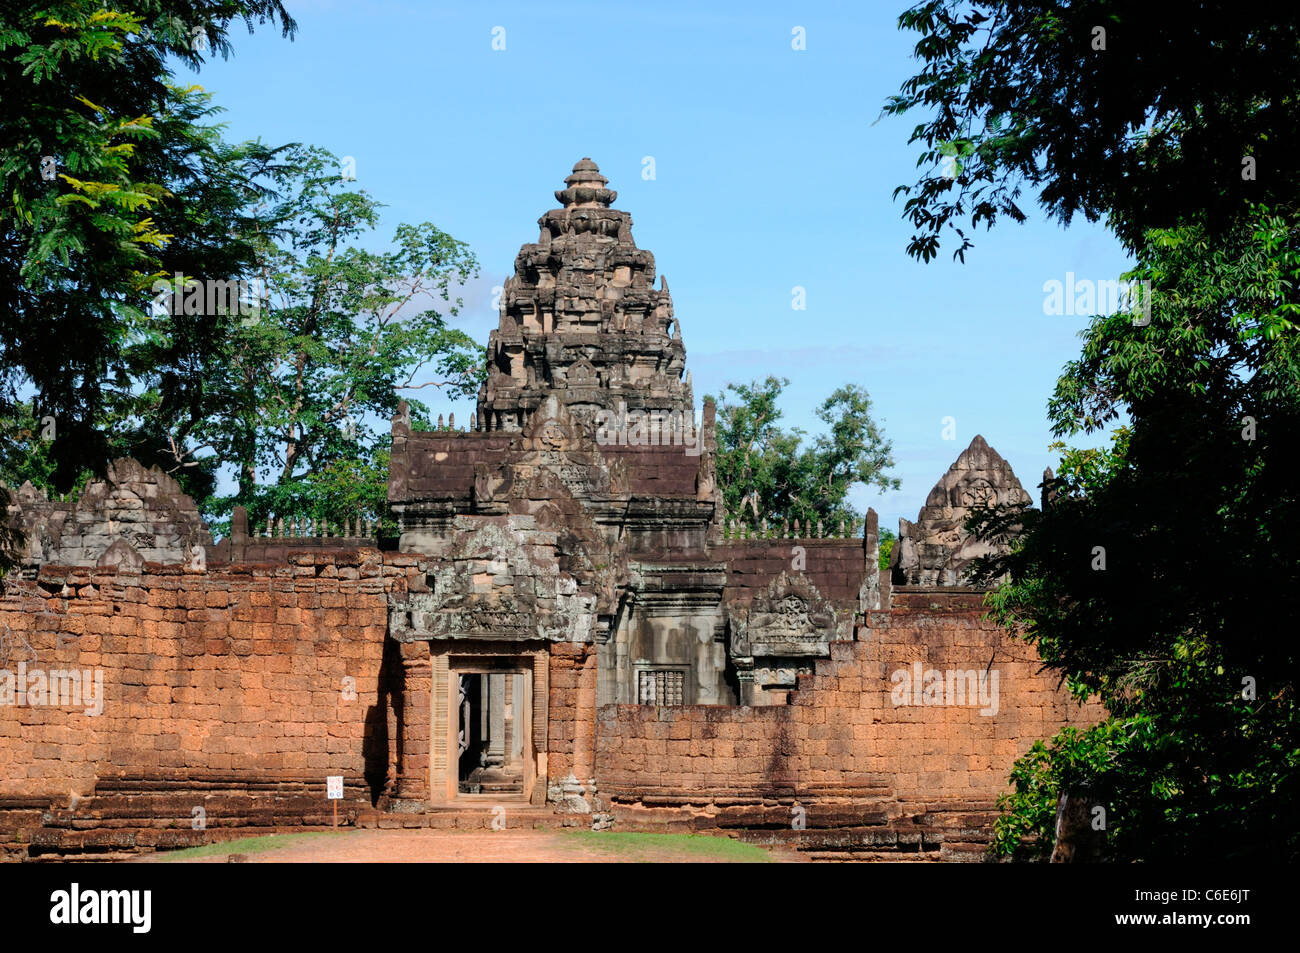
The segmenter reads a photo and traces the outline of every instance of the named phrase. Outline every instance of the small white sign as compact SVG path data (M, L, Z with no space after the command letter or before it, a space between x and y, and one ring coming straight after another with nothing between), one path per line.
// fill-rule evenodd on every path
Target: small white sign
M327 776L327 799L332 800L338 800L343 799L343 776Z

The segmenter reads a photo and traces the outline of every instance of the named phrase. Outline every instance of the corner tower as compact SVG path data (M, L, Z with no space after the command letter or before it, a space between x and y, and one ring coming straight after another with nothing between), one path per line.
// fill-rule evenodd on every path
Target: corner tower
M548 210L539 220L539 242L523 245L516 259L514 275L505 282L498 329L491 333L488 345L488 376L478 395L477 429L508 432L525 429L534 411L553 393L575 420L590 426L598 409L679 412L685 419L693 419L693 397L681 335L665 278L656 290L654 254L636 247L631 234L632 216L611 206L617 196L592 159L582 158L555 195L562 208Z

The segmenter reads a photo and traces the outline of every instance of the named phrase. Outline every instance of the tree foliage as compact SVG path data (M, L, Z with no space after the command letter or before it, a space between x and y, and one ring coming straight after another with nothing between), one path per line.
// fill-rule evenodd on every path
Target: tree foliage
M897 541L897 534L887 528L880 528L878 540L878 568L882 571L888 571L893 548Z
M893 466L892 446L871 416L871 402L866 390L850 384L835 390L815 411L827 430L807 444L801 428L782 429L779 399L788 380L772 377L747 384L729 384L717 402L717 471L727 513L754 523L764 519L775 523L797 519L807 526L821 519L826 526L836 526L839 520L861 520L861 515L846 501L850 487L859 483L897 490L900 482L886 472Z
M906 196L904 215L916 229L907 252L927 262L936 255L945 232L959 240L953 257L963 260L973 230L1003 218L1023 222L1022 190L1035 192L1050 217L1067 224L1078 214L1093 222L1104 217L1129 248L1139 245L1148 229L1178 227L1191 201L1213 223L1231 220L1247 202L1275 203L1294 194L1291 159L1300 140L1300 98L1295 95L1295 77L1300 74L1300 19L1293 8L1218 2L1181 5L1174 13L1166 5L1132 0L924 0L900 15L900 28L921 34L914 48L921 67L884 106L884 115L924 114L908 140L921 145L918 182L894 190Z
M254 225L260 232L257 274L267 288L267 303L251 315L227 315L218 350L206 356L201 369L206 412L189 433L194 448L205 447L236 468L238 492L221 506L245 505L256 520L272 513L312 513L335 521L377 511L385 498L386 469L377 455L388 445L388 430L374 431L372 422L386 420L396 409L402 393L434 386L459 397L475 393L483 372L483 351L468 335L447 325L462 304L454 291L478 273L477 260L465 245L430 224L398 225L390 251L371 251L354 244L374 232L380 205L364 191L351 191L336 158L318 147L289 147L272 177L272 197ZM418 421L427 418L427 406L410 397L411 412ZM184 324L189 316L170 319L170 325Z
M968 530L1010 544L1009 554L976 563L977 579L1006 581L988 599L994 616L1026 637L1079 697L1099 697L1111 716L1092 729L1067 729L1017 762L996 845L1002 853L1050 851L1058 795L1083 790L1107 809L1106 849L1112 859L1296 858L1299 839L1295 647L1280 620L1296 617L1298 503L1288 447L1300 421L1296 325L1300 203L1285 161L1297 138L1300 19L1294 12L1206 3L1170 11L1138 0L1028 3L936 0L917 4L900 17L901 27L922 33L915 51L923 67L886 106L885 113L925 112L910 141L922 144L921 169L949 156L949 168L903 188L906 215L918 229L908 253L928 261L949 229L959 238L958 259L971 244L964 227L1025 218L1019 194L1028 187L1057 221L1104 219L1137 261L1127 278L1151 284L1150 323L1126 312L1095 318L1083 334L1082 354L1065 368L1047 408L1057 438L1110 431L1110 446L1083 451L1059 442L1062 459L1044 511L1001 507L973 514Z
M195 124L207 107L200 90L173 84L170 59L197 68L211 52L230 53L229 29L234 20L278 23L287 35L296 27L278 0L138 0L128 12L94 0L7 3L0 19L0 177L4 198L0 203L0 412L33 394L40 416L53 415L59 424L51 452L55 483L65 489L81 478L84 468L101 466L111 454L110 438L99 422L110 394L131 375L123 353L141 316L143 294L155 273L228 275L252 250L231 239L220 194L228 185L205 174L221 160L212 135Z
M277 0L142 0L123 12L98 2L66 1L9 6L0 18L0 168L6 196L0 215L0 418L9 421L0 455L0 476L16 484L26 479L53 492L75 491L112 457L129 455L174 474L220 532L233 505L245 504L256 522L274 512L339 520L377 514L385 498L388 429L375 423L394 412L401 392L436 386L458 395L473 392L482 368L481 348L445 322L459 311L454 291L478 270L469 248L429 224L399 226L387 250L373 239L381 205L349 184L335 157L317 147L226 142L209 93L174 81L176 64L197 69L211 54L229 55L232 22L277 23L290 36L297 26ZM235 493L216 496L221 468L234 469ZM427 425L425 405L410 401L416 427Z
M986 537L1023 518L1026 533L1008 555L981 563L982 578L1010 577L989 600L997 619L1026 633L1047 663L1061 669L1078 695L1096 694L1113 717L1090 732L1064 734L1018 767L1001 847L1009 849L1015 833L1042 824L1045 796L1085 779L1112 817L1107 843L1118 858L1295 856L1300 848L1300 818L1294 808L1300 756L1296 695L1297 653L1294 641L1278 622L1300 614L1300 598L1291 582L1300 572L1300 495L1295 486L1291 442L1300 427L1300 344L1290 318L1299 299L1295 267L1300 218L1260 207L1231 230L1211 233L1203 223L1149 233L1134 274L1154 284L1152 321L1144 327L1123 314L1095 318L1084 334L1083 354L1065 368L1049 407L1058 437L1094 432L1128 415L1105 450L1064 450L1062 465L1050 489L1057 499L1043 511L985 513L971 527Z

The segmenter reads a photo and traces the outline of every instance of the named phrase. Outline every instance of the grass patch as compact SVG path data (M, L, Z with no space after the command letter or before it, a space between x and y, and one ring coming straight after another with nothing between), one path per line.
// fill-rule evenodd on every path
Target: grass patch
M286 834L272 834L227 841L214 842L200 846L159 853L159 860L165 862L190 860L198 858L236 854L260 853L302 843L310 840L337 836L333 831L320 831Z
M626 860L646 862L672 862L676 860L701 860L736 863L772 863L771 854L764 848L726 837L692 834L605 831L601 832L569 830L564 833L576 846L617 856Z

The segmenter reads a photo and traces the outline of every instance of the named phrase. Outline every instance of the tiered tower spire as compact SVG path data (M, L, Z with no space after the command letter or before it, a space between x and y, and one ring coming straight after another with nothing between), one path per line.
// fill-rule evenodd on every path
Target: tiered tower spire
M563 208L548 210L539 220L539 242L522 246L515 263L515 274L505 282L498 329L491 334L488 346L489 376L479 392L477 421L480 430L519 431L549 394L555 393L576 420L591 424L598 409L646 410L694 416L690 378L684 379L685 353L666 280L656 290L654 255L636 246L631 234L631 215L610 207L617 195L591 158L582 158L555 195Z

